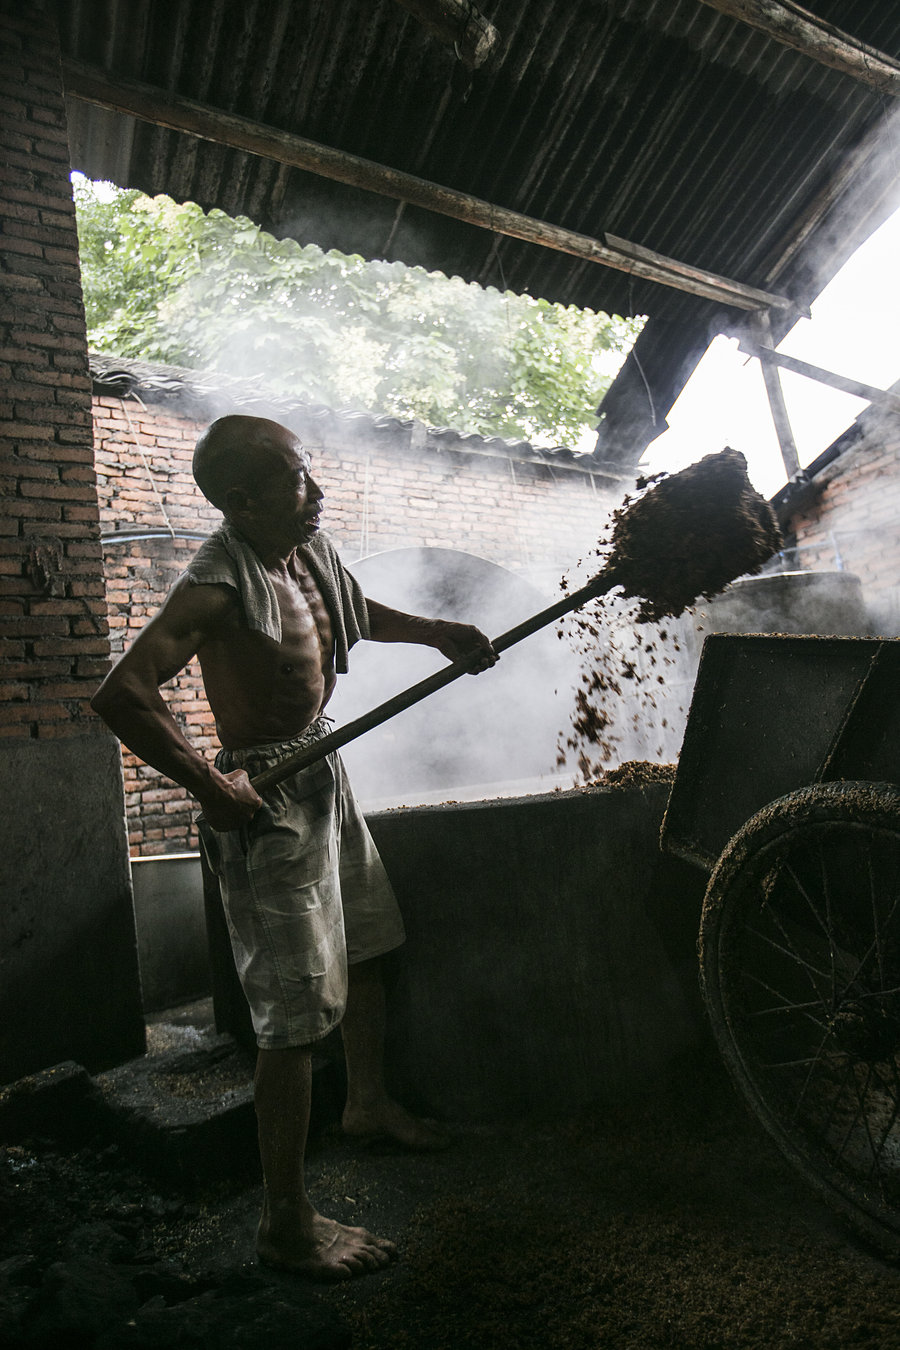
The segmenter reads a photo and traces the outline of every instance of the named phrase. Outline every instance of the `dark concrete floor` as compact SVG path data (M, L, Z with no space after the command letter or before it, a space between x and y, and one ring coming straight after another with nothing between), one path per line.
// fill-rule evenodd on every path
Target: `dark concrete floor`
M401 1255L387 1271L316 1291L350 1326L358 1350L555 1347L707 1350L900 1349L900 1276L896 1268L858 1244L786 1164L738 1100L710 1045L684 1066L677 1087L610 1109L567 1112L551 1101L544 1117L482 1126L455 1126L453 1146L445 1153L419 1156L359 1145L341 1136L329 1098L310 1148L308 1171L311 1194L322 1212L397 1240ZM192 1220L176 1219L156 1235L162 1251L183 1256L191 1267L220 1273L252 1268L260 1189L255 1178L242 1185L215 1189ZM292 1277L268 1272L273 1291L297 1283Z
M333 1074L323 1072L307 1169L311 1194L322 1212L396 1239L400 1256L387 1270L340 1285L314 1287L307 1307L336 1318L355 1350L608 1350L900 1350L900 1271L856 1242L785 1163L737 1098L710 1046L682 1067L675 1087L608 1108L570 1111L554 1100L540 1118L453 1127L454 1145L441 1154L411 1155L350 1142L338 1131ZM197 1010L156 1021L150 1028L151 1056L115 1089L134 1113L146 1111L147 1084L190 1103L212 1098L231 1107L219 1114L218 1134L160 1113L149 1132L135 1134L133 1113L112 1149L31 1141L7 1150L28 1237L12 1226L0 1247L0 1271L33 1249L44 1263L94 1216L140 1213L142 1256L164 1292L170 1269L195 1282L190 1291L248 1292L248 1303L282 1309L291 1345L305 1346L301 1280L256 1267L253 1238L260 1201L247 1056L228 1052ZM199 1344L255 1347L251 1325L238 1327L230 1304L231 1339ZM125 1326L119 1339L95 1344L160 1349L166 1342L133 1339ZM149 1144L166 1134L166 1148ZM69 1190L54 1199L51 1186Z

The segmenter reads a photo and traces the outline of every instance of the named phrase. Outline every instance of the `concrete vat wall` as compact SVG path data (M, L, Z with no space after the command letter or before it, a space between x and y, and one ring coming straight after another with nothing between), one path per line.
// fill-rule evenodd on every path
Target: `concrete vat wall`
M391 993L389 1064L398 1092L421 1107L451 1119L482 1119L614 1101L640 1094L669 1080L703 1035L694 948L705 876L659 854L658 834L668 789L661 783L644 789L571 791L499 802L456 804L377 814L368 821L399 897L407 926L407 949L397 961Z
M588 789L518 799L402 809L370 815L369 823L398 895L407 927L407 943L389 959L389 1075L396 1094L413 1105L449 1120L485 1120L620 1101L660 1087L677 1074L705 1037L694 955L705 874L659 854L658 836L668 788L661 782L641 789ZM244 1034L246 1005L234 998L236 979L229 955L218 946L225 920L213 928L213 978L220 1029Z

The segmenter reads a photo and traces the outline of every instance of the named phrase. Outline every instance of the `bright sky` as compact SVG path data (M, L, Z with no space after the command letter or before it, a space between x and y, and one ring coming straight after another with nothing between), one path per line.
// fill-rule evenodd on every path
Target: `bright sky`
M779 350L841 375L884 389L900 378L900 342L896 333L900 311L900 211L896 212L856 252L811 306L812 319L801 319L779 345ZM786 480L758 361L740 354L736 340L719 337L714 340L668 416L669 430L649 445L641 463L652 470L676 471L706 454L730 446L744 452L755 488L770 497ZM780 373L801 467L808 465L868 406L867 402L790 372Z

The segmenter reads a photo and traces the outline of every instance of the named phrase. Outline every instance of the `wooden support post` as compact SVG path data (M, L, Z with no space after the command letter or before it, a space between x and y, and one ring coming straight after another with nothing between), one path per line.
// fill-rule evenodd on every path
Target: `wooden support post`
M781 44L791 47L821 64L831 67L885 94L900 96L900 63L890 56L867 45L790 0L701 0L708 6L755 28Z
M760 363L772 417L788 480L795 478L800 472L799 459L785 402L777 365L773 358L771 326L767 315L757 315L752 324L757 336Z
M666 257L612 236L595 238L542 221L409 174L138 82L123 79L111 80L104 72L67 58L63 67L66 94L142 120L282 163L484 228L495 234L510 236L746 311L779 310L802 314L793 300Z

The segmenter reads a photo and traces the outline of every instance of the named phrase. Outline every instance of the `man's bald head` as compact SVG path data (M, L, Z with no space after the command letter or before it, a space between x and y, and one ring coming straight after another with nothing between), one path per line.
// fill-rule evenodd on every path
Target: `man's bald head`
M287 428L269 419L243 415L228 415L215 420L200 437L193 453L192 470L195 480L206 498L223 512L227 512L229 492L236 489L246 494L259 484L260 478L283 460L286 451L294 450L304 455L299 438Z

